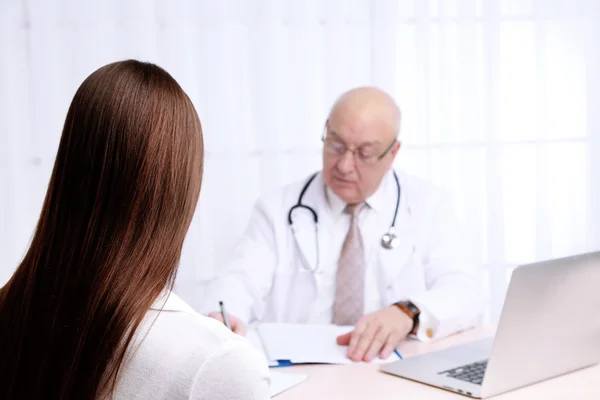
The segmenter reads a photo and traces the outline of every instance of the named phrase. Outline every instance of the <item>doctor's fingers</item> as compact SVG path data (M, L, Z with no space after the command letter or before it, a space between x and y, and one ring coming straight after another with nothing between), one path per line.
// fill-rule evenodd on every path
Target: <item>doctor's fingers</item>
M353 331L351 332L350 339L348 344L348 348L347 357L354 360L354 354L356 350L357 346L361 339L368 325L368 319L364 315L356 324Z
M355 361L361 361L364 357L371 344L381 328L383 326L376 321L378 320L371 320L364 331L360 335L357 339L356 345L351 354L350 352L350 358Z
M398 344L403 338L402 334L398 331L393 330L390 334L387 339L386 343L382 350L380 354L380 359L385 359L389 357L395 349Z
M348 358L352 358L354 352L368 324L368 317L363 315L356 324L353 331L351 333L350 340L348 346L348 350L347 354Z
M344 334L337 337L336 339L336 343L339 345L345 346L349 346L350 340L352 336L352 331L349 332Z
M369 362L373 360L382 350L386 344L390 336L390 331L384 328L386 327L381 327L373 338L367 351L363 359L365 361Z

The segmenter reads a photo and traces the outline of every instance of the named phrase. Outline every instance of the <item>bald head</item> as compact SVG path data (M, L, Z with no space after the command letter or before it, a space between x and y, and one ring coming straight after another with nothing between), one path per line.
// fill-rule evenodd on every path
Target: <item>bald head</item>
M350 90L342 94L333 105L330 114L330 119L340 115L345 116L349 114L353 115L353 119L362 124L377 123L387 125L392 132L397 135L400 128L400 112L399 108L392 97L387 93L375 87L359 87Z
M364 201L377 190L383 177L390 168L400 147L397 138L400 126L400 110L391 96L385 92L375 87L359 87L342 94L334 104L327 120L323 158L323 178L328 187L346 203L356 204Z

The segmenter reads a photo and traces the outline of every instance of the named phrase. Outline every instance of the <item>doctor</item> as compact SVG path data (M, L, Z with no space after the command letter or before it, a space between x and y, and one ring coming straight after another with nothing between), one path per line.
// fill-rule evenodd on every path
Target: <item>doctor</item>
M399 139L400 111L390 95L376 88L360 87L343 94L333 106L323 132L323 170L264 197L256 203L245 235L234 250L232 260L207 290L202 311L216 319L223 320L217 306L220 300L226 304L229 322L236 333L245 334L247 323L258 321L354 325L353 331L337 338L338 344L348 345L348 357L355 361L370 361L377 356L388 357L399 342L410 335L424 341L440 338L476 325L482 312L480 286L473 274L472 265L465 261L463 245L449 197L427 183L391 168L401 146Z

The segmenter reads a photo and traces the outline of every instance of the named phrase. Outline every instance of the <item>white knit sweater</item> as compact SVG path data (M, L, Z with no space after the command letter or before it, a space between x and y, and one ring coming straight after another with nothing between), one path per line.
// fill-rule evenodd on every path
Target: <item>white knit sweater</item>
M200 315L173 293L166 293L155 302L139 329L122 366L113 399L118 400L226 400L269 399L269 372L265 358L244 338L234 334L218 321Z

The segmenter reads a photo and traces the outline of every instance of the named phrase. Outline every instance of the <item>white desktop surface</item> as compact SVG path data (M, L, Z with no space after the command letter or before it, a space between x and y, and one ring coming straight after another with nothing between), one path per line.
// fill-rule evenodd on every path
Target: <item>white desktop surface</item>
M307 365L287 367L279 370L305 374L309 376L308 380L275 398L279 400L299 400L336 399L345 400L358 399L365 400L372 399L383 400L414 399L470 399L468 397L383 373L377 364L355 364L353 365ZM543 382L492 397L492 399L503 400L540 399L549 400L557 399L600 400L600 367L598 365ZM494 330L487 328L478 328L429 344L412 341L403 342L398 348L403 356L407 357L491 336Z

